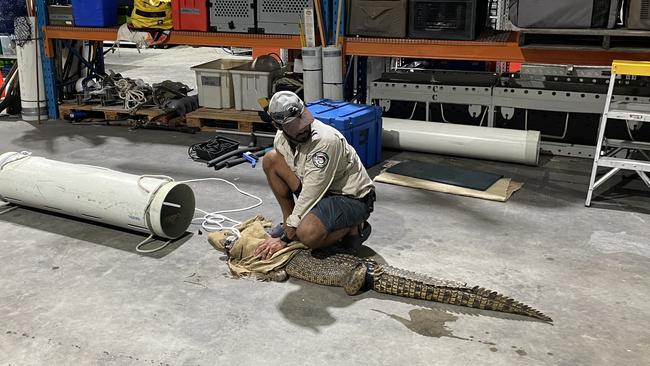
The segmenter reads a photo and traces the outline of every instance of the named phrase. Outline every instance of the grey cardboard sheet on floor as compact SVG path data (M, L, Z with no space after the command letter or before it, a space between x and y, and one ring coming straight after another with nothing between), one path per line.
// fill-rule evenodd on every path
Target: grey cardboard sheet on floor
M399 163L389 168L376 177L374 181L390 184L470 197L502 202L506 201L524 185L499 175L431 164L413 161Z

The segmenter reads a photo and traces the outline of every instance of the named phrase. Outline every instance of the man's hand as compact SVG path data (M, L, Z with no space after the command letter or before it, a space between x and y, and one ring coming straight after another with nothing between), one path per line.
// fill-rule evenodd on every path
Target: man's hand
M274 254L287 246L283 241L278 238L270 238L261 242L255 250L254 253L256 255L260 255L263 260L270 259Z
M296 228L283 224L283 227L286 234L288 238L289 238L292 240L297 240L296 235Z

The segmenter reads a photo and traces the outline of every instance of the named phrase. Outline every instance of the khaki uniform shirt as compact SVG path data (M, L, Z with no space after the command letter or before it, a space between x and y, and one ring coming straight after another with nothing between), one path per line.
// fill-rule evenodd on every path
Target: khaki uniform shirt
M350 196L354 198L361 198L374 189L374 185L355 150L338 130L315 119L311 126L312 132L311 139L304 143L298 144L293 150L281 130L275 135L274 147L284 158L287 164L300 180L302 184L302 188L292 213L285 222L288 226L297 227L310 210L319 202L326 193Z

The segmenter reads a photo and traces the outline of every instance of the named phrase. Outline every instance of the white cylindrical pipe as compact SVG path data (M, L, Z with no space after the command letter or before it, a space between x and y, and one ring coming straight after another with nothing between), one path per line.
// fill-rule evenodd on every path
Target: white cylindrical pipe
M303 76L304 94L304 102L311 102L319 100L323 98L323 81L322 58L322 47L306 47L302 49Z
M334 100L343 100L343 75L342 50L340 46L329 46L324 48L323 49L322 61L323 67L323 94L324 98Z
M46 102L46 97L44 85L42 64L40 58L40 50L36 41L30 40L21 46L17 46L17 59L19 70L19 77L22 113L22 119L26 121L39 121L39 115L41 120L48 120L48 114ZM32 31L32 38L38 38L38 28L34 17L28 17Z
M195 198L192 190L189 186L171 181L167 178L151 176L137 176L99 167L67 163L32 156L22 153L9 152L0 156L0 200L18 205L26 206L99 222L154 235L161 238L176 239L185 233L193 218L195 207Z
M541 135L539 131L526 131L431 122L387 118L383 118L383 129L382 142L385 147L414 151L483 159L532 165L538 165Z

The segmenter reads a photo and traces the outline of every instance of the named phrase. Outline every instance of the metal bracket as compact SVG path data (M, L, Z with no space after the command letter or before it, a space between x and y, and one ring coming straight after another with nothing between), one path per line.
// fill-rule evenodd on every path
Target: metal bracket
M483 106L479 105L469 105L468 107L468 111L471 117L472 116L474 118L481 116L481 115L483 112Z
M503 118L507 120L509 120L513 118L515 113L515 108L511 107L502 107L504 106L500 107L500 112Z
M391 109L391 100L385 99L380 99L378 103L379 103L379 105L382 109L385 112Z

